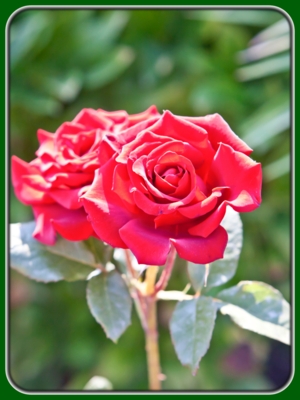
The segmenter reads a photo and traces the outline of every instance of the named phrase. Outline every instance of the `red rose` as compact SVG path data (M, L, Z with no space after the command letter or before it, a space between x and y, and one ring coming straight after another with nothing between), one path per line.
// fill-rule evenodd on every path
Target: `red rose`
M227 242L227 232L220 224L224 216L227 204L239 212L251 211L258 207L261 201L261 185L262 181L261 166L248 157L252 150L240 139L236 136L222 117L216 114L204 117L194 118L176 116L167 111L151 126L144 128L143 124L138 124L121 133L117 138L119 149L103 166L96 171L93 183L82 199L92 225L98 236L113 247L129 248L141 264L148 264L164 265L172 243L181 257L192 262L204 264L222 258ZM106 151L100 143L100 153Z
M36 226L33 236L44 244L51 245L55 242L55 231L68 240L83 240L94 234L93 228L87 220L87 215L78 197L84 194L93 180L95 169L99 168L101 164L101 159L98 155L99 144L102 143L106 158L114 154L114 137L122 130L133 126L142 121L153 121L159 115L155 107L150 107L146 112L129 116L126 111L107 112L103 110L83 109L72 122L63 123L54 134L39 129L37 134L40 146L36 153L37 158L28 163L15 156L12 157L12 180L16 195L20 201L32 207L36 221ZM108 159L103 159L104 163Z

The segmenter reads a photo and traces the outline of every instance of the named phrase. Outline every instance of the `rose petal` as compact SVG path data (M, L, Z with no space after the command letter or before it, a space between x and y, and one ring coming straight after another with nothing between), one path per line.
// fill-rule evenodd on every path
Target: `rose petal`
M247 155L251 154L253 150L242 140L233 132L226 121L218 114L213 114L202 117L185 117L185 119L203 128L207 131L209 140L212 144L214 149L217 150L219 143L223 143L231 146L235 150L243 153Z
M198 203L191 205L178 208L178 212L179 212L183 215L191 219L193 219L201 216L208 213L213 210L222 194L224 190L229 189L227 188L215 188L210 196L206 198L202 201Z
M262 176L261 165L242 153L234 151L231 147L221 143L212 164L208 180L213 187L218 186L226 186L230 187L230 195L227 199L233 204L236 211L252 211L260 205L261 201L261 190ZM240 198L240 203L238 199L242 192L243 194ZM245 195L247 191L247 202Z
M168 214L162 214L158 216L154 219L155 224L155 228L157 228L163 226L167 226L181 224L188 222L189 222L189 218L187 218L177 211L178 209L173 212Z
M130 155L131 160L135 160L144 155L150 154L152 150L156 148L163 143L170 143L170 138L163 137L155 134L150 131L141 131L132 141L127 144L124 144L121 151L119 155L116 159L116 161L121 163L125 163ZM120 136L118 136L118 141L120 140Z
M70 211L62 208L61 214L51 219L52 224L57 232L63 237L68 240L75 241L79 241L87 239L94 234L93 228L91 224L87 219L87 215L83 208L76 210Z
M51 223L49 218L41 210L33 208L34 214L35 215L36 225L32 235L35 239L46 245L54 245L55 241L56 235L55 231Z
M55 202L56 202L67 209L73 210L81 208L83 206L80 200L81 195L90 187L88 186L74 189L65 188L67 189L53 189L49 190L49 196L51 196Z
M145 120L149 120L151 117L160 116L160 115L155 105L152 105L146 110L140 113L131 115L128 116L128 126L130 127L137 124L138 123Z
M128 174L126 165L122 164L118 164L115 168L114 171L112 191L119 196L120 199L124 202L126 202L126 208L132 212L136 212L136 206L134 202L132 193L130 191L131 187L131 183Z
M201 222L193 227L188 229L188 231L191 235L200 236L205 238L209 236L215 229L217 229L224 217L225 216L227 201L223 201L209 216L205 216L201 217L203 218Z
M48 203L53 203L53 200L49 197L47 193L36 189L25 183L22 176L29 175L27 176L39 174L38 168L32 166L24 161L15 156L12 156L12 181L15 191L15 193L18 199L25 204L30 205Z
M124 130L120 133L117 135L118 141L121 145L124 145L129 143L136 139L138 135L140 135L144 133L149 128L151 131L151 127L158 121L159 117L160 116L155 116L146 120L138 123Z
M165 203L159 203L152 200L143 193L135 189L133 192L134 201L139 208L147 214L151 215L155 215L168 214L173 212L179 207L189 203L193 198L195 194L195 189L184 199L178 200L174 202L163 204Z
M127 246L130 249L137 259L139 264L156 265L164 265L170 250L169 233L163 230L154 228L153 222L144 220L132 219L120 229L119 233L124 242Z
M199 264L205 264L210 263L218 259L223 258L228 239L228 236L226 231L223 227L219 226L216 230L207 237L206 238L191 236L183 232L183 236L178 238L172 238L170 239L177 251L180 257L188 261Z
M96 129L109 130L112 125L112 121L104 116L101 110L97 111L93 109L86 108L82 110L81 110L77 116L73 119L72 123L81 124L85 127L85 130L90 129Z
M198 168L203 164L203 155L201 151L192 146L188 143L184 141L184 142L172 139L166 142L167 143L162 143L159 147L155 147L153 151L149 155L149 159L153 159L155 163L159 157L168 151L172 152L185 157L190 160L196 170Z
M93 183L88 191L81 197L85 209L88 214L93 227L99 238L114 247L119 247L126 248L126 246L118 234L119 229L131 219L133 214L126 210L126 204L117 194L112 191L113 184L112 180L116 163L113 158L102 167L95 172L95 177Z
M213 153L209 146L207 132L202 128L196 125L191 123L185 118L179 117L174 115L169 111L165 111L162 117L151 127L151 131L157 134L162 136L166 136L172 138L176 140L187 142L198 150L205 149L206 153L207 152Z
M92 183L94 177L94 173L85 173L83 172L79 173L59 172L61 173L51 174L45 174L47 181L51 183L52 187L58 187L62 185L64 185L68 187L81 187L88 184Z

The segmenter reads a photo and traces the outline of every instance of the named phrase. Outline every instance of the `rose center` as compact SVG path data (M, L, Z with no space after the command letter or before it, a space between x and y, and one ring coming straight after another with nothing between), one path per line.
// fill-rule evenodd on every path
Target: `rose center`
M160 174L161 178L165 180L167 182L176 187L178 186L178 184L184 173L184 171L181 166L176 166L174 167L168 167L164 172Z

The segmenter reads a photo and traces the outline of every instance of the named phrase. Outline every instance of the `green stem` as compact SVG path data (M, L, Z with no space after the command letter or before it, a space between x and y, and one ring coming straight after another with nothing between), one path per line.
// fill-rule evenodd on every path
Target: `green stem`
M160 374L161 376L160 367L159 352L158 341L157 320L156 305L157 301L155 297L149 296L147 299L147 328L145 332L146 340L146 348L148 369L149 385L149 390L161 390Z

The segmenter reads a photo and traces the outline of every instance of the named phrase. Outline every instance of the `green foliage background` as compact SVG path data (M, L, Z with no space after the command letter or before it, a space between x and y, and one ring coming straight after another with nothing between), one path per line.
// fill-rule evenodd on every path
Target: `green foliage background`
M63 121L71 121L81 109L87 107L111 110L124 109L131 113L138 113L155 103L161 113L166 108L176 114L195 116L219 112L236 132L254 149L253 158L262 163L264 174L262 206L253 213L241 215L244 225L244 243L237 274L225 288L243 280L265 281L281 291L286 299L290 301L290 177L289 170L290 136L289 114L290 104L290 62L288 50L289 27L283 15L273 10L59 10L25 10L14 17L9 27L10 47L10 151L27 161L33 160L38 144L35 133L39 127L53 133ZM114 390L144 390L148 387L143 333L134 311L132 324L116 345L108 340L89 312L85 299L86 282L44 284L33 282L12 271L11 275L10 362L10 377L20 388L28 390L81 390L93 375L104 376L112 382ZM200 365L200 369L195 377L177 360L169 335L168 326L174 303L160 302L159 309L160 343L162 370L167 378L163 384L164 390L273 390L286 383L289 375L290 356L288 347L237 327L225 316L218 317L210 348ZM10 190L10 223L33 220L31 209L19 203ZM182 290L189 281L184 263L178 259L169 289ZM255 45L254 50L244 50Z

